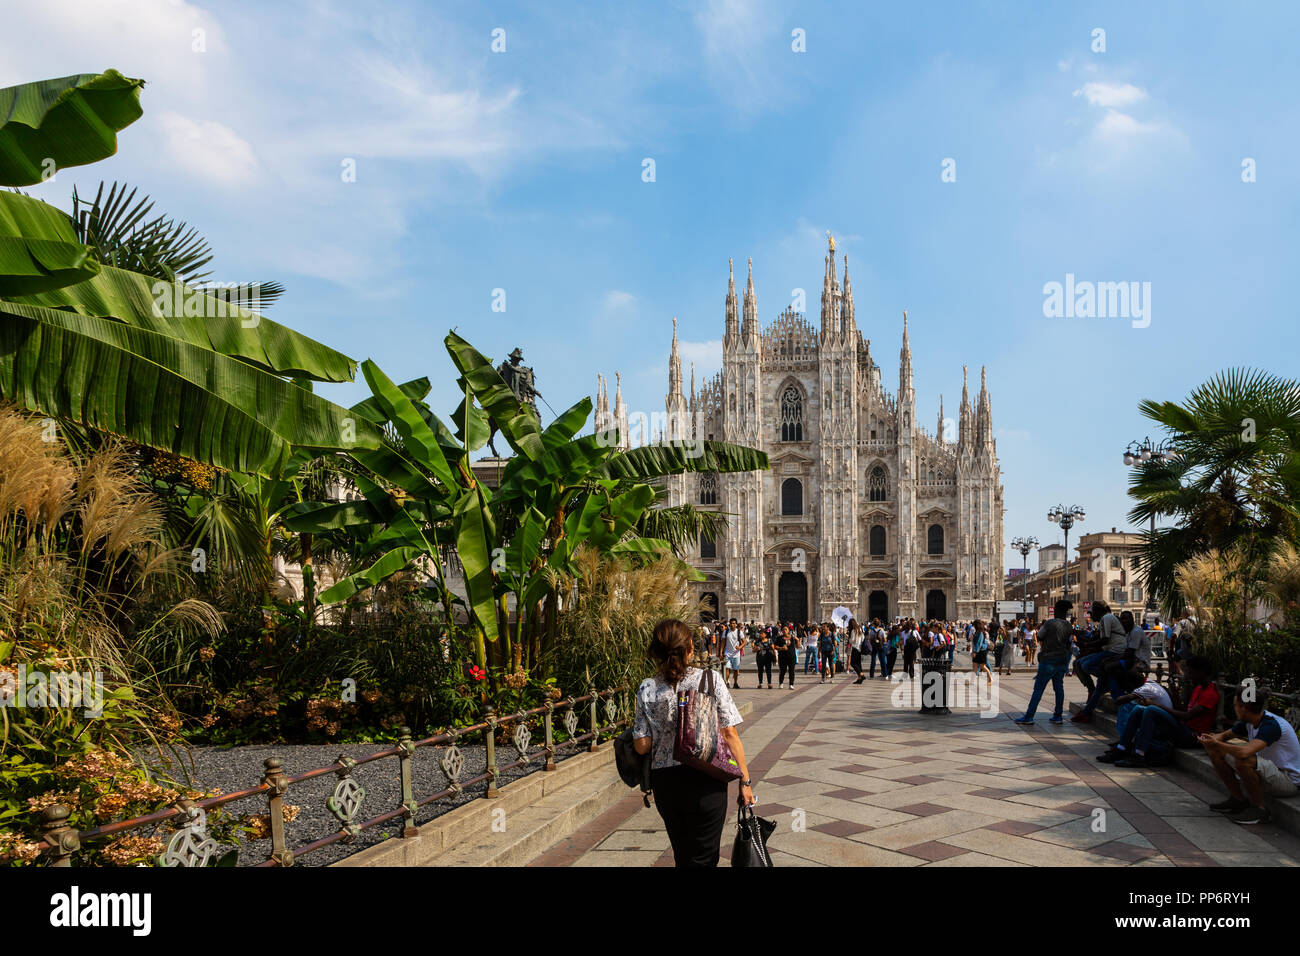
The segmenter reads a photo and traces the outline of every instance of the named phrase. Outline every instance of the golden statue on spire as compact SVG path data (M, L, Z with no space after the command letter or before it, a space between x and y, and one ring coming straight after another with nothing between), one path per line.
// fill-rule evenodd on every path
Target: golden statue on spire
M835 241L833 236L828 230L826 234L828 238L829 244L829 251L833 254L835 250Z

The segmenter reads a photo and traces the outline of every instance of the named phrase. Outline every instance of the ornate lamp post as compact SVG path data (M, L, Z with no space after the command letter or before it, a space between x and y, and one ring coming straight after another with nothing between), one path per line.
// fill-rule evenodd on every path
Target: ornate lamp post
M1172 447L1171 441L1166 440L1155 444L1147 437L1141 440L1129 443L1124 452L1123 461L1126 467L1140 467L1151 461L1169 461L1177 459L1179 455ZM1159 608L1150 587L1149 581L1145 581L1147 596L1145 605L1146 611L1155 611ZM1155 516L1153 511L1151 518L1150 532L1153 538L1155 531Z
M1065 537L1065 553L1063 573L1063 598L1068 600L1069 590L1069 558L1068 539L1070 528L1077 522L1082 522L1086 516L1084 509L1076 505L1067 508L1061 504L1050 509L1047 516L1049 521L1057 525L1063 530Z
M1030 536L1026 537L1016 537L1010 543L1010 547L1022 554L1022 566L1024 570L1022 574L1022 619L1027 621L1027 556L1029 552L1039 546L1039 542L1036 537Z

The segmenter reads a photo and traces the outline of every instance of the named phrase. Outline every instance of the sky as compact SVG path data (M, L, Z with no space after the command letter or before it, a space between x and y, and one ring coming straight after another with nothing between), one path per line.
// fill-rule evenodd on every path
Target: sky
M1129 527L1125 445L1157 431L1137 410L1141 399L1178 400L1223 369L1245 365L1295 375L1300 61L1294 55L1300 7L1287 3L1016 3L820 4L735 0L655 4L342 3L151 0L0 0L0 86L109 68L146 80L143 118L120 134L118 155L28 191L66 209L74 186L92 194L100 180L123 180L153 196L157 209L191 223L212 243L217 282L281 281L288 292L267 314L358 359L372 358L397 382L428 374L435 412L456 407L455 376L441 341L451 327L497 361L518 345L536 373L545 422L620 372L631 411L662 412L674 315L685 361L701 381L720 366L728 258L752 259L760 321L769 324L801 288L816 313L828 230L849 259L858 321L893 392L904 309L909 315L919 422L956 415L964 363L974 390L986 365L1006 500L1005 535L1061 541L1045 514L1053 504L1084 506L1089 516L1072 534ZM1047 314L1052 283L1137 283L1143 317ZM321 390L346 405L368 394L363 381Z

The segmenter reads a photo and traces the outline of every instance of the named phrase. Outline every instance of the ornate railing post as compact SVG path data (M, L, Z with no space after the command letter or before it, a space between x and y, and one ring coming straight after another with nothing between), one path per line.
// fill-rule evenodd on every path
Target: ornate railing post
M70 811L65 805L56 803L45 808L41 813L43 833L42 838L52 849L52 861L48 865L59 867L71 867L71 856L80 848L78 831L66 824Z
M489 776L486 797L493 798L499 795L497 784L499 774L495 753L495 735L498 723L494 708L490 703L485 705L484 718L487 724L485 731L487 768L486 772Z
M264 762L265 771L263 783L271 788L268 793L268 803L272 843L270 859L283 867L293 866L293 853L286 846L284 819L284 796L289 786L280 761L275 758L267 758Z
M409 727L404 726L399 729L398 745L401 749L399 756L399 772L402 804L404 808L402 838L408 838L419 836L419 829L415 824L417 806L413 790L412 761L415 748Z
M341 843L352 843L361 831L356 821L365 796L365 789L351 776L356 760L346 755L341 755L336 761L339 767L337 773L339 780L333 793L326 801L326 808L340 821L341 829L346 835Z
M592 737L588 748L588 752L596 752L598 748L598 742L599 732L597 706L598 702L597 692L595 686L590 686L587 691L591 698L590 705L590 721Z
M554 702L548 698L545 705L544 723L545 749L546 758L543 769L551 772L557 768L554 760L555 750L553 734L553 718Z

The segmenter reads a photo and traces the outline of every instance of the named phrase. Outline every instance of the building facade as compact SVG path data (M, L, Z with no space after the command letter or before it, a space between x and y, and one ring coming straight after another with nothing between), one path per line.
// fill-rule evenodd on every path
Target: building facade
M1138 560L1144 541L1143 533L1121 532L1114 528L1109 532L1097 532L1081 535L1068 568L1070 597L1074 604L1073 614L1082 622L1088 620L1087 609L1093 601L1104 600L1117 615L1124 610L1132 611L1138 620L1142 621L1149 595ZM1064 554L1064 546L1051 544L1040 550L1040 571L1024 575L1007 576L1004 586L1004 599L1018 601L1024 596L1035 604L1037 619L1043 620L1051 616L1052 605L1063 595L1067 570L1062 560L1043 560L1042 553L1050 547Z
M689 392L684 390L675 319L666 400L666 439L712 439L760 448L770 456L770 471L735 474L692 473L668 479L669 504L690 504L727 513L727 530L719 541L701 540L688 559L706 576L698 595L721 616L749 620L828 620L834 607L845 605L861 620L902 616L966 619L985 615L1003 590L1003 498L986 373L974 404L964 377L957 429L945 428L942 399L934 433L917 421L912 358L904 312L897 393L890 393L857 322L846 256L841 287L831 238L826 260L818 328L790 307L760 328L751 261L742 303L731 273L725 303L722 369L697 392L692 368Z

